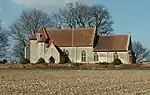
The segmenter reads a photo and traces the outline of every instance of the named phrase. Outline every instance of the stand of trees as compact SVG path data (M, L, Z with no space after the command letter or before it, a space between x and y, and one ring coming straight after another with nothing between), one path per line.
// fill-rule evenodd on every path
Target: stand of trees
M49 28L53 27L51 25L51 21L50 16L46 13L40 10L36 9L26 9L28 10L23 10L20 16L14 23L10 25L9 30L10 28L10 32L9 33L11 38L14 42L13 48L12 55L20 59L23 59L24 57L24 47L27 45L28 41L28 36L35 33L38 30L43 27Z
M89 27L96 27L99 34L107 34L105 35L111 34L113 30L112 26L113 22L111 17L108 11L104 6L100 5L95 5L91 6L83 4L79 2L75 2L77 3L68 3L56 13L53 13L50 15L40 10L36 9L31 9L23 10L19 18L17 18L15 22L9 26L10 31L9 33L12 40L14 40L13 50L12 55L20 59L23 59L24 57L24 48L27 44L28 43L27 39L29 35L33 34L38 30L43 27L48 28L59 28L57 29L66 28L71 28L84 27L82 28Z
M112 27L113 21L111 16L108 10L102 5L91 5L91 6L78 2L74 2L76 3L66 3L66 5L57 12L56 13L52 13L49 15L41 10L37 9L27 9L22 11L19 18L16 19L9 27L9 32L0 25L0 58L6 58L7 50L8 46L8 36L13 44L11 46L11 55L17 58L22 59L24 58L24 48L28 43L28 36L35 33L38 30L44 27L47 28L55 28L59 29L64 28L77 28L96 27L98 34L101 35L103 34L108 35L113 33L113 29ZM134 41L133 44L133 50L135 54L137 63L145 60L149 60L150 51L146 48L139 42ZM8 33L9 35L6 34Z
M150 50L149 49L144 47L144 46L141 42L137 41L134 41L132 45L133 50L135 54L137 64L138 63L145 61L150 61Z
M102 5L93 5L91 6L87 5L77 2L75 3L67 3L64 8L60 9L58 13L53 13L52 16L52 21L54 25L54 27L59 28L65 27L72 28L83 27L81 28L90 27L96 27L99 34L107 34L107 35L111 33L112 33L113 30L112 25L113 24L112 17L111 18L110 14L106 8Z
M3 26L2 28L1 20L0 23L0 60L5 59L6 59L8 54L7 55L7 50L9 45L8 42L8 37L7 33L8 35L8 30L6 30Z

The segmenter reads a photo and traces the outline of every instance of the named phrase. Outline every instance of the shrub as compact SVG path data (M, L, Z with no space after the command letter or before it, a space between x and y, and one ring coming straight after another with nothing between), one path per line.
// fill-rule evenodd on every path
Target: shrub
M71 63L71 62L68 56L64 53L63 54L60 58L60 63L59 61L60 64Z
M22 59L20 63L22 64L26 64L30 63L30 60L26 58L23 59L23 61Z
M99 62L97 63L94 64L101 65L101 62Z
M43 58L39 58L37 62L36 63L36 64L40 64L45 63L45 60Z
M123 64L119 58L115 59L112 63L114 65L118 65Z
M109 65L111 63L107 62L103 62L99 64L103 65Z
M5 59L1 60L0 59L0 64L6 64L8 61Z
M64 56L61 56L59 64L65 64L66 62L64 61L66 61Z
M101 65L101 63L94 63L97 65Z
M2 63L4 64L8 62L6 59L3 59Z
M83 63L73 63L72 65L75 67L83 66Z

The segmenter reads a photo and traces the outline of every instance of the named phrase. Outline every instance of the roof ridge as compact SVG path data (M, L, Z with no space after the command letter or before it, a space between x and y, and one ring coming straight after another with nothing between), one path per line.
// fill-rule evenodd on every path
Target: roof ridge
M96 29L94 28L64 28L62 29L45 29L48 30L73 30L73 29L77 30L82 29Z
M116 34L114 35L98 35L101 36L128 36L128 34Z

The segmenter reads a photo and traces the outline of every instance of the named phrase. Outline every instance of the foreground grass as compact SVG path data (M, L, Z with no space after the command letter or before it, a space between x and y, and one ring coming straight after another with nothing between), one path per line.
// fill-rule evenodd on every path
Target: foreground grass
M64 67L55 67L51 68L0 68L0 70L150 70L150 66L149 68L93 68L79 67L68 68Z
M94 70L91 68L63 68L58 67L54 68L0 68L0 70Z
M45 70L37 70L40 68L36 68L36 70L24 70L26 71L20 70L22 71L14 70L4 70L0 71L0 84L1 82L0 89L0 95L61 95L59 94L66 95L150 95L150 81L149 83L150 77L150 72L146 70L111 70L113 71L105 70L68 70L70 71L64 70L54 70L50 71L43 69Z

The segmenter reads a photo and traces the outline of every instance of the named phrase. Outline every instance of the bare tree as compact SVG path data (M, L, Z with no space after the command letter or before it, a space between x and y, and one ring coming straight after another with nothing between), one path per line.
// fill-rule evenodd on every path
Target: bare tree
M63 24L63 20L62 22L63 16L62 15L55 13L53 13L52 18L52 20L54 28L60 29L64 26L62 26Z
M19 18L9 27L10 29L10 33L9 33L11 37L12 40L13 38L15 45L14 43L13 50L13 56L14 54L17 58L18 57L22 58L24 55L24 51L23 51L25 46L26 46L28 38L29 35L33 34L38 30L43 27L49 28L52 27L51 21L49 20L51 20L48 14L40 10L36 9L26 9L28 10L23 10L20 16L20 18Z
M7 53L8 41L8 34L7 36L8 31L4 28L2 27L1 22L0 20L0 58L3 59L1 58L6 58Z
M18 59L19 57L19 59L23 59L24 57L24 47L20 45L23 45L23 43L21 43L21 41L17 43L16 43L12 49L12 54L16 56L15 57Z
M56 18L57 16L57 22L61 22L59 26L64 27L74 28L81 27L85 28L86 27L96 27L98 32L100 33L98 34L109 34L113 31L112 26L113 22L110 15L108 11L104 6L100 5L95 5L91 6L83 4L79 3L81 2L77 2L75 3L67 3L64 8L60 9L61 10L57 13L53 14L53 17L54 17L53 20L53 24L56 20Z
M148 59L146 59L150 57L150 50L146 48L138 41L134 41L132 47L133 45L133 50L135 54L136 60L137 63L141 62L145 60L149 60Z

